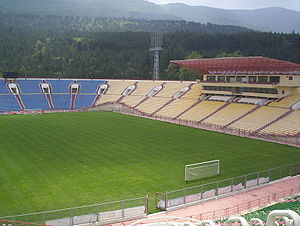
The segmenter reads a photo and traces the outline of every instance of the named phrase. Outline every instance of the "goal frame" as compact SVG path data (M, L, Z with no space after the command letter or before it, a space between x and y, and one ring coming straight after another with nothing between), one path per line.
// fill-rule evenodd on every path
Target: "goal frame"
M215 174L215 175L219 175L220 173L220 160L212 160L208 161L202 162L190 164L185 165L185 182L193 180L197 180L195 179L188 180L187 175L188 166L189 167L195 166L196 169L196 166L202 167L201 166L204 168L204 167L208 167L214 164L217 164L217 174ZM196 179L205 178L207 177L204 176L200 177ZM206 176L208 177L215 176L213 175Z

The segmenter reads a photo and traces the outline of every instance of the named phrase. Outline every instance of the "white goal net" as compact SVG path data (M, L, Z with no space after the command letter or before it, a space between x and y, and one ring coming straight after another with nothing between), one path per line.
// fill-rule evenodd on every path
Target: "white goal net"
M197 163L193 164L185 165L185 181L189 181L206 177L209 177L217 175L220 173L219 170L220 161L218 160L211 160L213 161L209 161Z

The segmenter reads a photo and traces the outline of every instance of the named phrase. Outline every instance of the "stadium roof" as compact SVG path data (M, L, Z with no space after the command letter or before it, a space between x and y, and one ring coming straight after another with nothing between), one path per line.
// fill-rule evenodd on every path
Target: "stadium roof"
M205 74L253 74L257 75L264 74L273 75L271 74L282 75L300 75L300 64L293 63L286 61L279 60L265 57L259 57L233 57L221 58L201 59L177 60L171 61L171 63Z

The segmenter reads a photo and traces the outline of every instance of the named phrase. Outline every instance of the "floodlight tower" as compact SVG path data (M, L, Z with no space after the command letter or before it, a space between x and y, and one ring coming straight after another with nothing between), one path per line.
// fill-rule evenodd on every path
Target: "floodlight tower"
M154 59L153 76L153 80L158 80L159 78L159 74L160 56L160 51L162 50L163 38L163 33L159 32L157 32L151 34L151 47L149 50L149 51L154 52Z

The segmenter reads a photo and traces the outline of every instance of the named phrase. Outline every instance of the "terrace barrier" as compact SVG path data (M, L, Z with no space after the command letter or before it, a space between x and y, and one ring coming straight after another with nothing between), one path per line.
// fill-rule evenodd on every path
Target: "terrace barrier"
M197 121L189 120L173 119L173 118L157 115L152 115L144 113L122 103L108 103L100 105L90 108L85 108L78 111L109 111L114 112L146 118L163 121L177 124L191 127L213 131L244 137L273 142L277 143L290 145L293 146L300 147L300 133L292 135L282 134L276 134L278 135L273 134L253 133L256 131L250 131L239 129L229 128L222 126L217 125L208 123L201 123Z
M177 190L160 193L156 193L156 207L160 209L167 210L171 209L184 207L195 204L205 201L229 195L251 189L264 184L281 179L286 177L293 176L300 174L300 162L270 169L249 174L241 176L200 185L190 187Z
M10 222L10 225L16 225L12 223L13 222L32 222L30 223L25 223L25 225L40 225L63 226L69 226L83 224L98 224L96 225L106 224L145 217L148 213L148 209L149 203L148 196L139 198L123 200L120 201L103 203L85 206L68 208L64 209L33 213L11 216L6 216L0 217L0 221L6 222ZM4 226L9 226L8 223Z
M185 216L187 217L198 220L202 221L203 220L219 220L223 221L223 220L233 216L239 216L247 212L254 211L265 207L281 200L285 198L287 198L300 193L300 186L296 186L292 188L284 191L271 194L263 197L230 207L215 211L205 212L195 215Z

